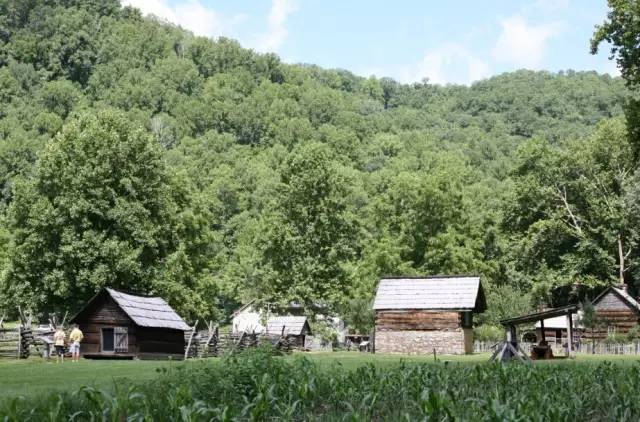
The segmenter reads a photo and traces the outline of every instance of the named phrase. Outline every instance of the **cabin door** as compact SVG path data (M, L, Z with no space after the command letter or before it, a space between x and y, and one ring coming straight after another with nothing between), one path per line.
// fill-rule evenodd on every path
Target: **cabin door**
M114 332L114 328L102 328L102 352L115 352Z

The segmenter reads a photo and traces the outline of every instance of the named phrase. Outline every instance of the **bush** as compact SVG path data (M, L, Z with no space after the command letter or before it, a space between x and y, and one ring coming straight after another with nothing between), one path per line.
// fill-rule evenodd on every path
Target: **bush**
M495 341L502 341L505 337L505 333L504 328L496 326L490 325L482 325L474 328L474 339L478 341L490 342Z
M624 344L629 342L628 336L623 334L615 333L609 333L605 339L604 342L606 344Z
M636 342L640 340L640 327L636 325L632 328L631 328L627 334L627 338L628 342Z

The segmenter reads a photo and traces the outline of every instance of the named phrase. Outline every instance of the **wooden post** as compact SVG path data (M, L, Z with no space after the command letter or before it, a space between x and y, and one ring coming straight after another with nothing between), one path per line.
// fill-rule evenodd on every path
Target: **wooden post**
M540 320L541 334L541 342L546 342L545 332L544 319L542 319Z
M567 346L567 351L566 353L567 357L571 357L573 353L573 333L572 320L572 316L571 312L569 312L566 317L567 323L567 335L568 339Z
M22 324L19 328L18 326L18 339L17 358L20 359L22 352Z
M196 332L196 329L198 321L197 319L194 325L190 336L188 342L185 352L184 359L186 360L188 357L192 341L194 336Z
M68 311L66 311L63 318L61 325L62 328L64 329L64 328L68 314Z

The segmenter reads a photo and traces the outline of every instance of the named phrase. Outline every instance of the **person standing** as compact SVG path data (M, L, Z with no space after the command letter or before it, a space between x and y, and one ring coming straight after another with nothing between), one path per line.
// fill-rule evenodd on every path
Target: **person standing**
M75 363L79 361L80 349L80 344L83 338L83 332L79 329L77 324L74 324L71 332L69 336L71 343L70 349L72 355L72 359Z
M60 327L58 327L55 332L53 337L56 356L56 363L60 363L64 361L64 348L66 337L64 330Z

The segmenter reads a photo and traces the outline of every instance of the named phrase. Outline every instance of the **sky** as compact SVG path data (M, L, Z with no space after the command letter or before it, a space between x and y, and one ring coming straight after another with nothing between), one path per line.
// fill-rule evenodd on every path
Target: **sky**
M276 52L286 63L312 63L327 68L346 69L362 76L388 76L405 83L416 82L428 78L431 83L446 84L466 84L498 74L523 68L538 70L595 70L602 73L619 74L614 62L608 60L608 47L603 45L599 54L594 56L589 53L589 42L595 25L603 21L607 12L606 0L460 0L444 1L422 0L121 0L124 5L131 5L200 35L215 38L223 36L238 40L243 46L261 52Z

